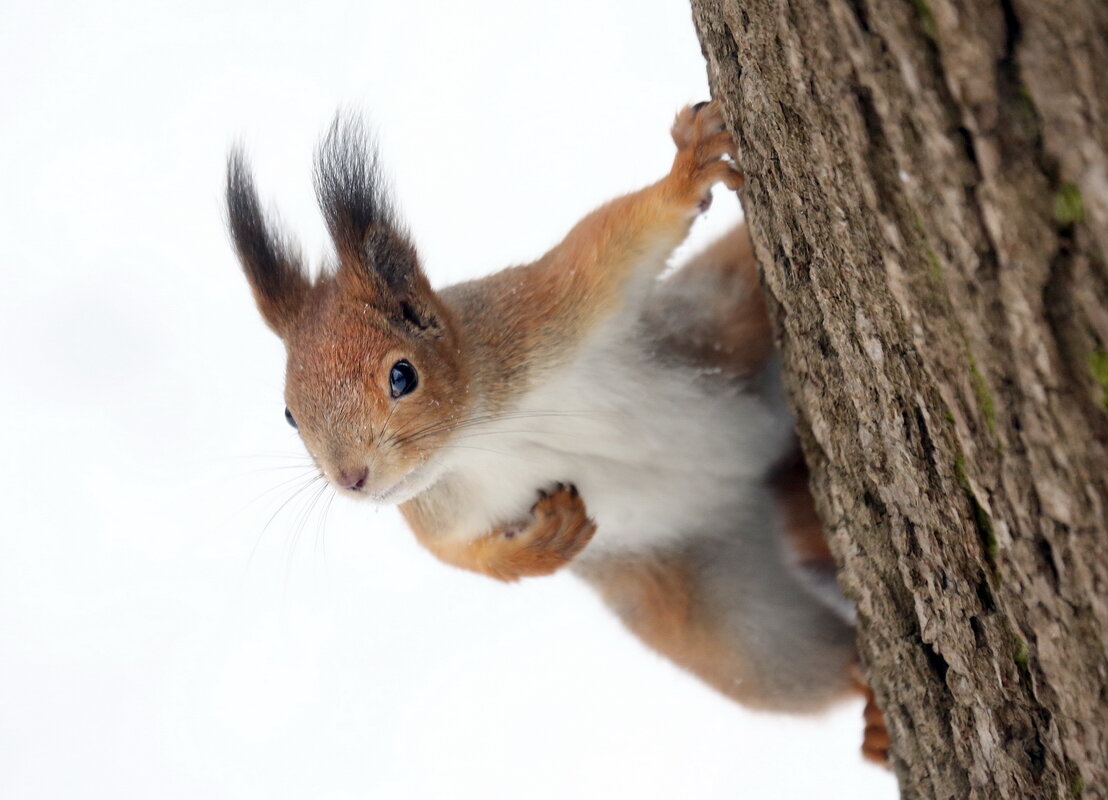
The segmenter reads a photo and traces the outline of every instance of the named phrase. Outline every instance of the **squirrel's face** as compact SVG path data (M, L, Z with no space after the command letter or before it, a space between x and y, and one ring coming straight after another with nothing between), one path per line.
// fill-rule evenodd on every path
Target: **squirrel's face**
M314 282L308 278L299 253L271 226L260 208L253 181L241 152L232 150L227 171L227 209L233 241L263 319L285 342L288 355L286 387L287 419L296 427L325 477L345 492L386 502L402 502L434 482L436 458L472 406L456 326L448 309L430 288L409 238L397 222L374 153L359 122L337 118L317 153L315 180L318 198L335 246L338 266Z
M340 281L316 287L307 311L287 334L286 417L297 430L326 479L349 494L389 503L402 502L426 488L435 479L436 458L471 408L467 377L452 326L421 327L410 319L393 319L377 304L347 292Z

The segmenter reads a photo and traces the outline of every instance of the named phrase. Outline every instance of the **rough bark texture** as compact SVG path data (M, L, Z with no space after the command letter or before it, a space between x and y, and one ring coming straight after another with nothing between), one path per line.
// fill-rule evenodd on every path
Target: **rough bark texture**
M893 762L905 797L1056 798L1108 796L1108 273L1108 6L1103 0L774 0L692 0L714 94L723 101L748 179L744 202L771 301L815 494L841 568L840 581L859 606L861 651L893 736Z

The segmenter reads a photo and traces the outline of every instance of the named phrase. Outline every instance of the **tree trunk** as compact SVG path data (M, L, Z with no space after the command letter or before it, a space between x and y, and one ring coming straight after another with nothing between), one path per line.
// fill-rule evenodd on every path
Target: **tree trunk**
M905 797L1058 798L1108 796L1108 267L1108 4L1101 0L691 0L714 94L724 105L748 182L743 199L770 300L817 501L841 569L840 581L859 611L860 649L893 738L893 762Z

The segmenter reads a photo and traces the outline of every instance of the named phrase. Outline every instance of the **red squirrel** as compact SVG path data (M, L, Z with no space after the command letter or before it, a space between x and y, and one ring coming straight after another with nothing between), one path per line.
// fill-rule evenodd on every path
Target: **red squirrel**
M335 246L335 264L311 281L297 252L264 216L242 151L233 150L228 160L227 199L232 238L261 315L287 346L286 419L297 430L322 474L346 496L398 505L419 542L444 562L507 582L569 568L586 581L642 641L739 703L758 708L803 711L818 709L853 690L867 691L857 678L852 612L834 584L834 567L808 492L747 229L741 225L674 274L660 278L668 258L709 203L713 184L741 187L734 146L716 103L701 103L679 111L671 131L678 151L668 174L652 185L611 201L581 219L561 242L535 262L434 291L385 189L376 154L357 122L337 118L319 149L315 177L318 199ZM889 739L870 693L863 754L884 761Z

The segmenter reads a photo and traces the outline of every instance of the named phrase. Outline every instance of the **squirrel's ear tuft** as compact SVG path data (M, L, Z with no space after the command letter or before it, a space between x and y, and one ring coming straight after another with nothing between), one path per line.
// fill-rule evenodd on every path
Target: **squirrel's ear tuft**
M314 178L318 201L339 256L339 278L352 278L398 321L424 329L437 326L437 321L429 313L431 288L419 265L418 255L408 233L398 220L372 137L359 117L339 112L317 150Z
M295 246L275 232L260 207L252 175L240 147L234 147L228 156L226 182L226 199L229 229L241 264L251 287L260 312L267 324L280 336L286 333L300 313L311 285L301 265L302 260Z

